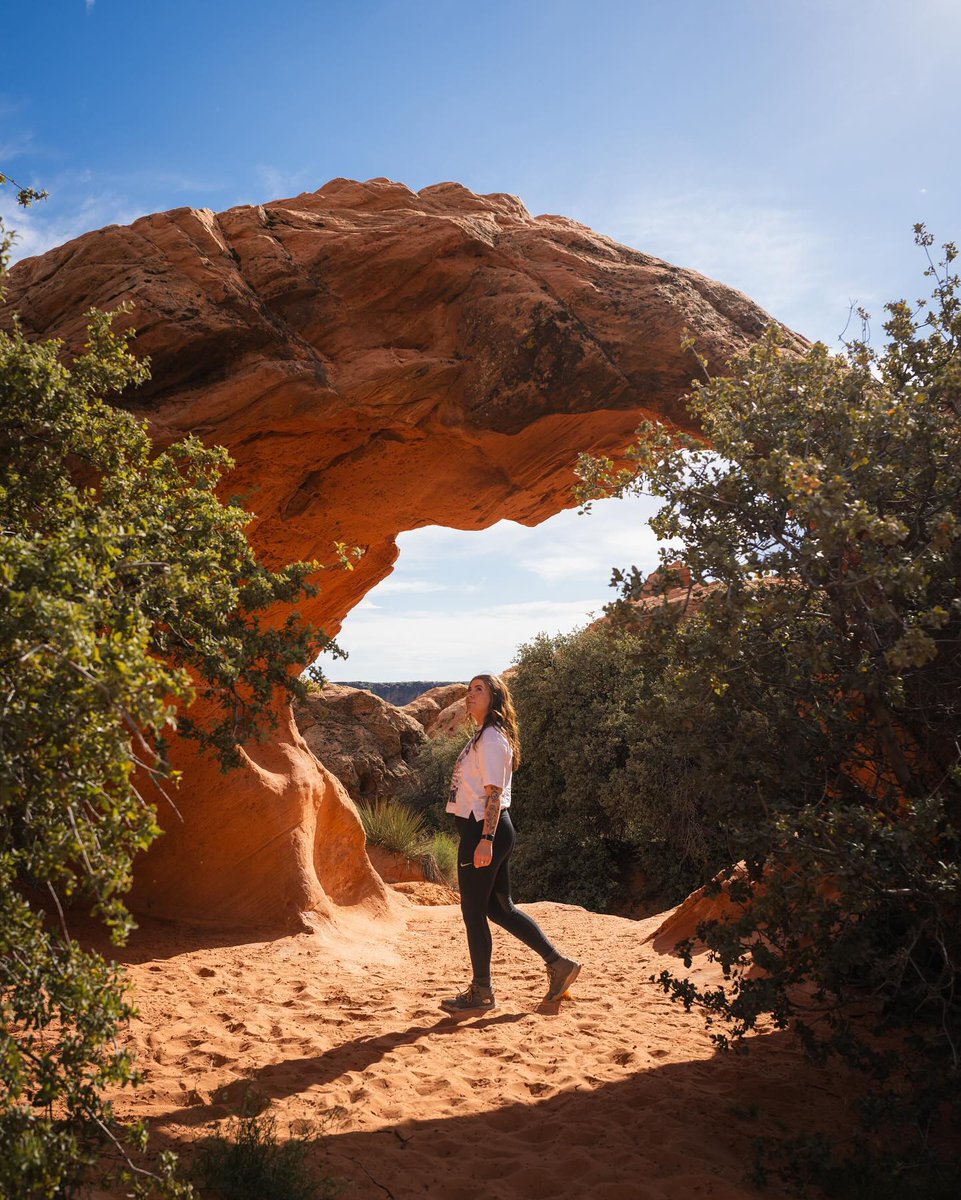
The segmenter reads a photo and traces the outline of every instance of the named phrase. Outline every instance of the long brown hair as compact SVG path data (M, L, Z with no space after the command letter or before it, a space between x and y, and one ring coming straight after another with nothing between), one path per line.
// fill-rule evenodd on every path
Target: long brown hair
M512 749L512 765L515 770L521 764L521 751L518 721L516 712L508 686L502 677L490 674L480 674L472 677L470 683L479 678L487 685L491 693L491 704L483 724L471 740L471 745L475 744L485 729L490 726L500 729L507 739Z

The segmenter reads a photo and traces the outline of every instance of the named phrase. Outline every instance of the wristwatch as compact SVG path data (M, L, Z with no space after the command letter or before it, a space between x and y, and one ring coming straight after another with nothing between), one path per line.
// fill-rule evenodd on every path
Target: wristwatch
M481 835L481 839L486 841L493 842L494 838L494 834L488 833Z

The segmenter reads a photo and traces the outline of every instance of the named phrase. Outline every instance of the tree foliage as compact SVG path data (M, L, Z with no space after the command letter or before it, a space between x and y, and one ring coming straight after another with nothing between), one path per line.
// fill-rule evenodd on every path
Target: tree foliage
M59 342L30 343L15 324L0 336L0 1079L0 1194L28 1198L70 1195L95 1153L95 1138L116 1135L104 1088L135 1082L134 1066L117 1040L132 1011L119 967L79 945L69 931L71 906L80 906L104 921L119 944L132 925L122 899L131 882L131 860L159 835L154 804L171 775L164 738L175 727L232 765L238 761L237 743L257 736L269 719L276 693L302 693L296 669L323 649L325 639L293 614L279 629L263 621L267 609L311 592L308 578L317 566L300 562L275 573L258 564L244 532L251 515L217 498L217 487L231 460L223 449L205 447L194 437L155 454L145 425L107 401L148 377L106 315L91 312L86 350L70 363Z
M636 719L668 736L679 770L694 774L706 819L722 828L748 869L736 888L746 905L742 919L703 925L699 932L725 970L724 986L704 989L667 972L661 981L676 997L707 1009L720 1044L738 1040L764 1018L798 1030L809 1052L820 1061L837 1054L869 1073L864 1112L871 1128L911 1132L918 1156L943 1146L958 1086L961 1048L961 449L961 305L953 244L937 264L930 259L931 236L918 226L916 239L929 255L932 301L887 305L886 347L876 352L864 335L835 356L819 343L800 355L787 351L775 327L724 375L695 386L689 402L711 449L652 424L641 429L632 471L616 472L609 463L584 460L585 495L644 490L664 500L652 526L661 537L678 539L693 581L687 603L637 607L642 579L636 569L621 574L620 619L635 625L650 684Z
M639 893L634 899L656 900L664 907L679 900L724 862L724 849L703 822L695 798L689 793L690 775L677 772L661 751L658 734L635 717L649 689L648 677L633 633L601 626L551 638L543 634L519 649L512 689L520 721L524 758L514 780L514 806L522 833L516 853L518 894L525 899L552 899L604 911L623 902L627 891Z
M443 815L449 794L450 784L456 761L470 735L466 728L454 733L441 733L430 738L421 745L411 762L411 772L397 796L401 802L421 815L428 829L435 831L445 826Z

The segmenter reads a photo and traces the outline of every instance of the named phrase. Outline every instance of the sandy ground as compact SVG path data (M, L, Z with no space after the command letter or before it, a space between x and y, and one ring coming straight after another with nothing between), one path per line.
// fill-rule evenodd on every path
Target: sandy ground
M121 1115L148 1118L156 1148L172 1146L189 1162L192 1144L235 1113L246 1095L270 1108L281 1134L323 1125L327 1132L315 1151L319 1166L340 1180L344 1200L583 1197L605 1200L726 1200L782 1194L774 1187L758 1193L748 1182L755 1136L791 1130L805 1112L829 1113L837 1104L829 1077L804 1064L788 1033L758 1035L748 1055L716 1054L699 1016L670 1001L649 978L669 962L643 941L660 919L637 922L547 902L526 906L559 947L586 963L569 1000L542 1004L547 979L538 958L495 929L494 980L499 1008L484 1016L456 1021L438 1009L439 998L460 990L468 977L460 911L452 905L421 907L400 899L398 920L386 929L359 920L353 928L254 942L157 923L144 925L124 952L140 1014L130 1034L146 1083L117 1097Z

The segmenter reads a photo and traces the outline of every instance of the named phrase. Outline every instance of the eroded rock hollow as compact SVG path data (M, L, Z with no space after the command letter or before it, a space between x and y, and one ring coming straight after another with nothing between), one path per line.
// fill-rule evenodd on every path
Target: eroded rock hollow
M177 209L92 233L13 268L6 302L32 336L63 338L70 349L82 344L86 310L132 305L117 325L137 327L136 350L152 359L152 381L128 400L164 445L190 432L229 448L236 464L225 489L256 514L249 531L257 551L270 565L315 558L333 565L337 540L366 550L354 572L331 570L306 614L333 634L349 609L393 567L398 532L433 524L478 530L506 517L532 526L572 504L573 465L580 451L618 452L644 415L684 426L682 398L698 368L693 353L680 347L686 329L716 367L757 337L769 319L748 297L709 279L632 250L564 216L531 216L515 196L475 194L451 182L416 191L382 178L360 183L338 178L312 194L224 211ZM363 837L348 797L308 749L287 710L271 742L246 748L246 767L226 775L182 745L175 756L185 778L176 798L182 821L161 810L165 831L137 871L136 904L153 914L232 924L298 924L306 914L331 918L342 906L386 907L386 893L363 852Z

